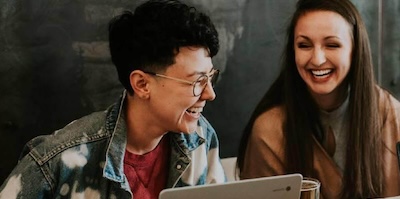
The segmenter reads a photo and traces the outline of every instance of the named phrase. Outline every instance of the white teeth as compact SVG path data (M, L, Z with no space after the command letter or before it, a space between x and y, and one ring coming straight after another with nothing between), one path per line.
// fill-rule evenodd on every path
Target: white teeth
M192 107L192 108L187 109L187 112L192 113L199 113L203 111L203 108L202 107L196 108Z
M323 76L328 74L332 72L332 69L327 69L323 70L311 70L312 74L318 76Z

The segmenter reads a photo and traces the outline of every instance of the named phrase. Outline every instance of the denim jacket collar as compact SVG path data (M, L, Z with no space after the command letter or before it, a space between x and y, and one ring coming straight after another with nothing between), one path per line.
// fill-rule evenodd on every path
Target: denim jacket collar
M112 134L108 147L105 164L103 172L103 176L113 181L122 183L126 182L126 180L123 169L123 160L126 147L127 133L125 117L125 107L127 91L124 91L119 101L114 105L109 108L106 119L106 131ZM171 163L178 160L186 159L184 167L186 167L190 162L190 152L194 150L204 143L205 139L196 132L190 134L169 132L171 135L171 139L170 143L172 148L171 153ZM179 178L179 176L169 176L172 178ZM128 183L124 183L129 187ZM176 179L170 179L174 181Z

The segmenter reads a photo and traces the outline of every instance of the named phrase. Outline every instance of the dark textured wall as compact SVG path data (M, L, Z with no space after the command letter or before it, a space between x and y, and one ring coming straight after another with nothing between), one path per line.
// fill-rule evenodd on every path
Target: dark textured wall
M107 45L107 23L112 16L125 9L133 9L143 1L135 0L20 0L0 0L0 157L0 183L17 162L18 155L26 142L37 135L48 134L75 119L94 111L103 110L117 99L122 89L118 82L115 69L111 63ZM217 98L213 103L208 103L204 113L216 129L220 139L222 157L235 156L241 133L253 109L278 73L280 56L284 41L284 32L288 19L293 11L296 0L186 0L211 15L220 34L221 51L214 59L214 65L223 71L221 80L216 87ZM400 7L398 0L353 0L365 19L370 35L377 77L382 86L388 89L400 99L400 27L399 23Z

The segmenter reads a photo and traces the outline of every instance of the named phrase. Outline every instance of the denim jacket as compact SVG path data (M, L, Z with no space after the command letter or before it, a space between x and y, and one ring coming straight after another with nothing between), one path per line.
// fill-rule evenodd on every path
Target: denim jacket
M128 182L123 170L123 161L126 144L126 128L124 116L124 107L125 92L121 100L105 111L94 113L72 122L62 129L54 132L53 134L37 137L28 142L25 148L26 153L0 188L0 199L27 198L94 198L109 199L133 198ZM170 144L171 148L167 188L225 182L226 180L219 158L219 144L216 132L203 116L199 120L196 132L189 134L170 132Z

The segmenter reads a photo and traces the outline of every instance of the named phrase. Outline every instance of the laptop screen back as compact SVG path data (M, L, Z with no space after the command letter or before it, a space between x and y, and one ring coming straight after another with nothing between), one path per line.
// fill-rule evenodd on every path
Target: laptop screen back
M259 199L274 198L297 199L300 197L300 191L302 176L301 174L290 174L286 175L283 175L250 179L230 182L222 184L212 184L177 188L165 189L159 194L159 199L220 199L224 198L235 199Z

